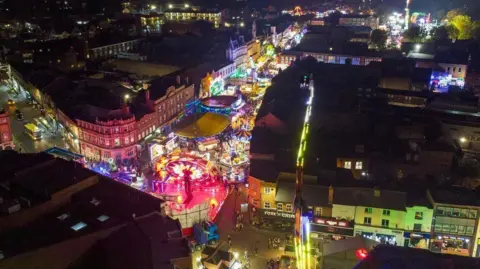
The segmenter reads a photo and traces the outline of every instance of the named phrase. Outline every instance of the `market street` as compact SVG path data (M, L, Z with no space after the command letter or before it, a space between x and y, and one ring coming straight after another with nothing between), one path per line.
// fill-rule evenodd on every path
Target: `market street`
M8 86L2 85L0 88L0 103L5 110L9 113L11 127L15 145L19 151L20 147L22 152L31 153L40 152L45 150L54 146L65 148L65 144L62 137L58 134L54 134L52 130L48 130L42 126L38 127L43 128L42 139L37 141L35 141L28 135L24 132L24 125L28 122L35 123L34 119L42 116L40 111L34 108L33 105L28 104L27 100L20 96L15 97L8 92ZM17 120L15 113L15 109L19 109L22 113L24 117L24 121ZM8 99L15 101L15 105L8 105Z

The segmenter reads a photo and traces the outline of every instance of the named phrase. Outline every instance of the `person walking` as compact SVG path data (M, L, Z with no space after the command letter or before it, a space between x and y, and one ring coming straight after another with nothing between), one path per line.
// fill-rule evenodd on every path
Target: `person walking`
M232 246L231 237L232 236L228 235L227 238L229 246L230 248Z

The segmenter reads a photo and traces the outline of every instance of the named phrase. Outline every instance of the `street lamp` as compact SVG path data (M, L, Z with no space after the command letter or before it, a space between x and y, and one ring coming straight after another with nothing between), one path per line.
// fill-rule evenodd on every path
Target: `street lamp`
M150 9L151 7L151 10L155 10L156 8L156 6L155 5L151 5Z
M460 137L460 139L459 139L461 143L466 143L467 141L468 140L464 137Z
M421 44L417 44L415 45L415 49L418 53L422 47L422 45Z
M172 4L168 4L168 8L171 9L173 8L173 5Z
M125 94L124 97L125 100L127 100L131 97L130 96L129 94Z
M235 259L238 260L239 256L239 253L238 252L234 252L233 254Z
M191 6L187 3L186 2L184 6L186 7L184 8L189 8Z

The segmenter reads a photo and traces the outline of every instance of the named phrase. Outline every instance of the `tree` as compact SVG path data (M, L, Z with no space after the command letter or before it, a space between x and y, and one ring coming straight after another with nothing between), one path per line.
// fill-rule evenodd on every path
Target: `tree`
M449 22L455 17L461 15L463 15L463 12L459 9L454 9L449 11L448 11L444 19L445 20L448 22Z
M375 45L378 49L382 49L385 48L386 42L388 37L386 32L382 30L376 29L372 31L370 39L371 44Z
M408 39L409 41L414 42L421 42L422 40L422 35L421 28L418 26L415 25L410 27L404 32L404 37Z
M473 32L475 24L468 15L457 15L447 22L452 26L454 27L458 30L458 34L457 39L462 40L471 39L472 37Z

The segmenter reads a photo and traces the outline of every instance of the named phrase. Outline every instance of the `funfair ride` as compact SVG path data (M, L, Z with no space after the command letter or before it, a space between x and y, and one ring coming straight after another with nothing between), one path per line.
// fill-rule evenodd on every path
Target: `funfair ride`
M294 236L294 241L296 261L296 269L310 269L314 267L311 261L310 226L310 221L308 216L304 215L304 210L305 204L302 195L303 180L304 160L304 156L307 144L307 139L309 128L309 122L311 113L314 94L314 89L313 76L310 75L309 83L306 86L307 76L304 77L304 85L309 89L309 97L306 105L306 109L304 121L296 162L296 191L294 201L295 213Z

